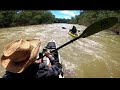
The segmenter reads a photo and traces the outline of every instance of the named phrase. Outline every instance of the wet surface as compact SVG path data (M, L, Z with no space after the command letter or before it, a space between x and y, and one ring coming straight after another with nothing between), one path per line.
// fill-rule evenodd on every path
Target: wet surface
M111 32L109 32L103 31L93 35L86 38L82 38L66 46L59 50L61 56L61 60L64 68L64 74L65 78L115 78L120 77L120 53L120 37ZM22 38L30 39L31 38L40 38L42 43L41 48L41 49L52 39L53 39L57 42L58 46L62 45L73 38L68 33L69 29L71 29L73 25L75 25L79 31L80 30L82 33L86 27L81 25L74 24L63 24L65 23L61 24L53 24L39 25L35 25L22 27L4 28L0 29L0 57L2 56L2 52L4 45L13 40L19 39ZM1 66L0 67L0 75L1 77L4 73L5 69ZM62 27L64 27L67 29L62 29Z

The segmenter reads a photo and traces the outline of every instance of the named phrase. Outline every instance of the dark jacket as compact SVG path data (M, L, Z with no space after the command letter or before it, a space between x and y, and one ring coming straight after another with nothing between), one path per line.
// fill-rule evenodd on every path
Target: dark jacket
M28 79L43 78L56 78L60 77L58 76L62 71L62 65L59 63L55 61L52 61L52 65L53 66L49 67L43 63L39 64L37 64L35 63L26 68L26 70L24 72L20 73L14 73L7 71L6 72L4 76L3 74L3 78L9 78L22 79L23 78L24 79Z
M77 33L77 30L75 26L73 26L73 27L70 31L75 34Z

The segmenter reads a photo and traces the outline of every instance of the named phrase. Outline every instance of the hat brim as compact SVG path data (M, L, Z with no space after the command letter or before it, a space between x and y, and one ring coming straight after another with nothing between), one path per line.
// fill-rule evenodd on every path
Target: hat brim
M28 40L26 41L30 42L31 46L33 47L31 53L30 57L26 60L25 61L18 64L15 63L11 61L11 58L8 58L3 55L1 58L1 63L4 68L8 71L15 73L19 73L23 72L26 68L36 60L37 55L39 51L40 45L41 43L39 39L31 39L33 40Z

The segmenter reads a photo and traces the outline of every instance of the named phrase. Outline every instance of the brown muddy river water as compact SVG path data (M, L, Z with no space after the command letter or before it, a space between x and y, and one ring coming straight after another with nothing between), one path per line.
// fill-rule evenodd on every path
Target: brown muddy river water
M86 38L82 38L66 46L59 50L61 56L61 60L63 65L64 70L64 74L65 78L120 78L120 36L113 34L115 33L103 31L93 35ZM72 39L72 38L68 33L69 29L71 29L73 25L75 25L79 31L80 29L81 33L87 27L80 25L74 24L66 24L63 23L59 24L54 24L34 25L21 27L3 28L0 29L0 57L2 56L2 52L4 45L13 40L19 39L22 38L40 38L42 43L41 48L41 49L52 39L53 39L57 42L58 46L62 45L63 44ZM4 73L5 71L3 67L0 64L0 78ZM62 27L66 27L66 29L62 29Z

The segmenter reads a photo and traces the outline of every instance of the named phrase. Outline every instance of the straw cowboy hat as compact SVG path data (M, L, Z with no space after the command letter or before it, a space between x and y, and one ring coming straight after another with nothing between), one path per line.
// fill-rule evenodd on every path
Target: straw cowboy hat
M40 45L41 43L39 39L26 40L20 39L22 40L17 40L12 42L5 46L5 48L3 50L3 56L2 56L0 61L3 67L8 71L15 73L21 73L23 71L31 64L35 61L39 51Z

